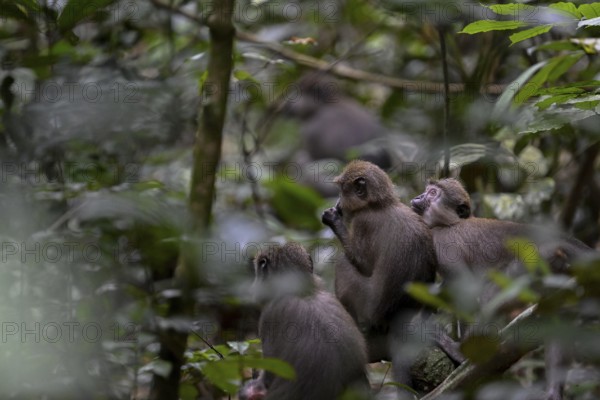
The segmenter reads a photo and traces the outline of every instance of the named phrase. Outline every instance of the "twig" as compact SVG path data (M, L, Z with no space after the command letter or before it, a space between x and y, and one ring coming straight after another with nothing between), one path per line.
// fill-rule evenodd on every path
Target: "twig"
M444 91L444 84L442 83L401 79L373 73L353 68L342 64L338 64L331 67L331 63L297 52L285 46L275 42L268 42L260 40L256 35L238 29L235 36L238 40L256 44L276 53L301 65L317 70L328 71L337 76L343 78L361 81L367 81L384 85L396 89L407 90L424 93L440 93ZM159 0L149 0L157 8L168 10L174 13L189 19L201 25L205 25L206 21L202 17L191 14L183 10L175 8L163 3ZM492 94L501 94L507 85L498 83L497 85L487 85L481 89L481 93ZM451 83L448 87L449 93L463 92L465 89L465 85L461 83Z
M438 30L440 42L441 57L442 61L444 85L444 122L442 138L443 138L444 163L443 168L443 178L449 177L450 149L448 139L450 120L450 106L449 83L446 42L445 37L445 27L439 27Z
M584 190L592 179L593 175L595 161L600 151L600 142L595 142L584 151L583 157L572 189L565 203L560 220L564 229L568 230L571 226L576 210Z
M259 140L256 136L251 134L248 127L247 118L250 103L247 103L242 120L241 139L241 148L246 170L247 171L251 171L248 167L252 164L253 156L259 149L260 145ZM263 220L265 217L262 207L262 200L259 193L258 182L254 175L250 180L252 197L257 215ZM253 150L248 149L245 138L249 136L253 138Z

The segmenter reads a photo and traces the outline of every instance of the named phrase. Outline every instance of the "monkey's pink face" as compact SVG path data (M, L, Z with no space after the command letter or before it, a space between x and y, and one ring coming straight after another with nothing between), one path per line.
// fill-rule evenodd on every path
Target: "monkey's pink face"
M413 210L419 215L423 216L431 205L433 203L439 199L441 191L437 186L433 185L429 185L426 187L426 191L412 199L410 203Z
M423 220L429 228L442 225L447 225L446 216L447 214L452 212L446 208L442 200L442 192L441 188L435 185L428 185L425 191L421 195L417 196L411 200L411 207L415 212L423 217Z

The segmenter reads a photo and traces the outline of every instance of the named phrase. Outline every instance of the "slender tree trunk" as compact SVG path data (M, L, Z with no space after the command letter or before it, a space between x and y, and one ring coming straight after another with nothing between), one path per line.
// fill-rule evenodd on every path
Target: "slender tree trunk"
M215 176L220 161L223 130L225 120L231 71L233 66L233 49L235 32L232 19L235 0L220 0L213 3L213 9L207 20L210 33L210 45L207 78L202 89L202 103L199 113L199 126L193 153L194 159L189 205L193 219L192 224L193 236L201 239L207 237L211 218L213 201L215 194ZM157 400L179 399L179 384L187 341L188 331L175 327L159 328L160 351L159 355L160 359L169 363L172 368L167 376L155 374L151 398ZM194 306L192 290L202 285L202 266L197 263L199 258L194 256L198 246L191 243L183 243L177 274L179 284L184 296L169 301L168 318L173 319L178 317L191 318Z

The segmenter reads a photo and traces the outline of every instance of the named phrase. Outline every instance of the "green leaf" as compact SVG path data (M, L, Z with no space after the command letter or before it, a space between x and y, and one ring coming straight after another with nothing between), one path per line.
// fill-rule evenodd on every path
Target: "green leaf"
M585 4L580 5L578 9L579 12L587 19L591 19L595 18L600 17L600 3L596 2L595 3Z
M414 282L407 285L406 289L407 293L417 300L427 305L456 314L460 318L466 321L470 321L472 318L468 315L454 308L454 307L439 296L431 293L428 285Z
M283 378L288 380L292 380L296 379L296 373L293 367L288 363L284 361L274 358L254 358L250 359L246 358L244 360L244 365L250 368L259 369L265 370L273 373Z
M57 21L59 29L63 32L70 30L77 25L77 23L91 16L100 10L111 4L116 2L118 0L69 0L64 7Z
M523 135L533 133L542 132L540 131L546 132L551 130L558 129L568 124L569 124L592 117L596 117L597 113L593 110L586 110L575 107L573 108L551 110L553 111L551 113L547 112L535 114L533 119L527 121L525 127L519 129L519 134Z
M561 104L567 101L576 97L577 97L577 94L573 93L569 94L564 94L551 96L542 100L542 101L537 102L536 105L540 110L545 110L549 107L554 104Z
M227 393L233 394L237 392L242 381L239 362L227 360L206 363L202 369L202 372L205 378L209 380L213 384Z
M557 2L559 3L553 3L548 6L550 9L557 10L561 11L563 15L568 15L574 18L575 19L581 19L582 15L581 13L573 3L561 2Z
M558 41L553 41L536 46L535 49L537 51L547 50L558 51L573 51L581 49L580 45L571 41L565 40Z
M511 41L511 46L519 42L548 32L554 25L550 24L548 25L543 25L524 30L513 34L508 37Z
M433 306L440 309L451 311L452 307L442 299L436 296L429 291L429 286L421 283L412 283L407 286L406 291L414 298L425 304Z
M509 251L513 253L524 265L531 275L539 271L544 275L548 275L551 273L548 265L540 256L537 250L537 244L526 238L513 238L508 240L506 244Z
M563 57L561 61L549 72L548 77L548 82L554 82L559 78L566 72L578 61L583 57L584 53L580 51L574 54L571 54Z
M598 105L599 103L600 105L600 100L592 100L590 101L584 101L578 102L574 104L575 107L582 110L595 111Z
M557 86L544 89L540 90L540 94L555 94L578 93L582 93L586 91L591 91L600 88L600 81L596 80L589 80L585 81L573 82L563 86Z
M514 100L516 104L521 104L532 96L539 94L538 91L544 83L554 81L559 77L584 55L582 53L575 54L557 57L551 60L531 78L527 84L522 87L516 95Z
M238 69L233 72L233 75L236 79L241 80L246 80L254 82L258 82L251 74L246 71Z
M513 100L518 92L530 78L534 74L549 61L542 61L530 67L525 71L515 80L509 84L497 101L492 112L492 119L499 120L508 110Z
M29 21L29 17L26 9L20 5L16 4L11 0L0 1L0 17L8 19L13 19L25 21Z
M530 12L536 10L536 7L524 4L517 4L511 3L513 4L506 4L494 5L486 6L490 9L497 14L502 15L511 15L518 16L520 11L526 10Z
M290 169L287 176L280 176L273 180L265 182L265 186L270 189L272 194L271 203L277 214L286 224L301 229L318 230L322 228L321 220L316 217L324 206L324 199L312 188L300 184L295 181L301 178L302 171L296 164L297 169Z
M474 34L484 32L502 30L511 30L519 28L527 25L526 23L519 21L507 21L485 20L481 20L469 24L461 31L458 33Z
M536 302L539 300L539 296L529 288L532 283L532 279L530 275L524 275L514 279L511 279L499 271L490 270L488 275L492 281L502 288L502 291L495 296L481 308L484 315L494 315L506 305L518 300L525 303Z
M578 28L583 27L592 26L596 26L600 25L600 17L595 17L595 18L583 20L578 23Z
M237 392L242 381L241 370L241 366L245 367L259 369L263 369L273 373L285 379L294 380L296 377L295 371L291 365L281 360L272 358L255 358L229 357L231 358L206 363L202 368L203 375L212 383L227 393L232 394Z
M472 335L463 341L460 347L462 353L472 361L476 363L483 363L491 359L498 350L499 340L497 337L478 334L476 335Z

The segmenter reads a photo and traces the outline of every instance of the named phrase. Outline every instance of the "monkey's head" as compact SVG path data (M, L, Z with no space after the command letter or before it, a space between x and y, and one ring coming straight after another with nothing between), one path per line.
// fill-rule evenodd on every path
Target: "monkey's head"
M350 213L369 208L381 208L392 204L397 201L394 191L394 186L388 175L376 165L366 161L358 160L354 160L347 165L340 175L335 178L334 182L338 184L340 188L340 196L337 207L344 213Z
M459 181L451 178L436 181L430 180L426 188L425 192L411 200L411 208L418 214L422 216L425 223L431 228L437 226L451 226L471 216L471 204L469 195Z
M267 248L256 255L253 262L255 277L254 288L258 300L265 300L288 295L299 295L310 291L313 281L313 262L311 257L304 247L297 243L290 242L283 245L272 245Z

